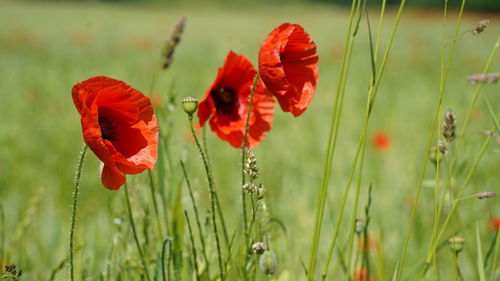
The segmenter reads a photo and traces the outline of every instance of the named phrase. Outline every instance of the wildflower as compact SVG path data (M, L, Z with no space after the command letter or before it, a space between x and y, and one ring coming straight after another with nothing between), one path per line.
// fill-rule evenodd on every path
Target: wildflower
M468 81L472 84L485 83L496 83L500 78L500 73L487 73L483 74L475 74L471 75L468 77Z
M454 112L450 110L445 114L445 115L443 126L442 134L448 143L450 143L455 139L456 135L456 116Z
M257 72L252 65L246 56L239 55L231 51L227 55L223 67L219 69L218 74L214 82L207 90L205 98L200 102L198 112L199 122L199 126L203 126L209 120L211 129L221 139L228 142L234 147L239 148L242 146L251 89L255 76ZM248 147L256 147L263 139L272 126L274 110L274 100L260 79L256 85L249 125L249 129L246 142Z
M457 254L462 251L465 239L459 236L454 236L449 239L450 249L456 254Z
M471 32L473 35L477 35L482 32L484 31L484 30L490 22L490 20L486 19L485 20L481 20L471 31Z
M245 183L242 187L242 189L246 192L250 194L253 194L257 192L258 191L258 187L255 184L251 183Z
M154 167L157 157L158 130L157 121L149 99L140 92L122 81L102 76L97 76L73 85L72 95L75 106L81 116L81 121L84 140L89 147L104 164L101 175L101 181L106 188L113 190L119 189L125 182L125 174L135 174Z
M308 107L314 95L318 78L318 57L315 43L300 25L287 23L283 23L275 28L268 36L262 44L259 54L259 72L266 86L277 99L283 111L290 112L296 117L302 114Z
M354 276L354 280L357 281L369 281L367 280L373 281L375 280L374 276L371 276L368 280L368 271L366 267L358 267L355 272Z
M496 192L488 191L484 191L486 192L481 192L476 195L477 198L480 199L485 199L490 198L496 196Z
M378 151L383 152L387 151L389 149L391 144L391 140L389 135L382 131L378 131L373 134L373 136L372 141L374 146Z
M278 266L278 261L276 256L274 252L270 250L267 250L260 256L259 263L260 270L265 274L269 276L273 275L276 271Z
M252 249L255 254L259 255L263 254L266 250L267 248L264 242L256 242L252 245Z
M491 226L492 226L494 230L498 232L500 229L500 217L495 217L491 219Z

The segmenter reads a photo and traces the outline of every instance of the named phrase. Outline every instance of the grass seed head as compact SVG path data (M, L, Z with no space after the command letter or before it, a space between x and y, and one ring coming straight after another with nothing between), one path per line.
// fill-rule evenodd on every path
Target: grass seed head
M485 73L483 74L473 74L468 77L468 81L472 84L485 83L490 83L488 84L496 83L500 78L500 73Z
M443 157L447 155L448 151L446 145L443 141L439 140L438 141L437 145L432 147L430 152L430 158L433 163L437 164L438 160L441 161Z
M163 52L164 61L163 62L162 69L164 70L168 68L172 63L175 49L176 47L179 43L185 26L186 18L187 17L182 16L179 20L172 33L170 37L165 44Z
M447 110L449 111L445 114L445 116L443 124L442 134L445 139L448 143L451 143L456 137L456 117L455 113L451 110Z
M485 192L481 192L476 195L477 198L480 199L484 199L491 198L496 196L496 192L490 191L483 191Z
M245 183L242 187L243 190L249 194L253 194L257 192L258 191L258 187L255 184L251 183Z
M250 177L252 181L259 177L259 170L257 166L257 162L255 154L252 149L248 149L246 153L246 160L244 170L245 174L246 174Z
M477 24L471 31L472 34L475 35L479 35L479 33L483 32L487 26L490 22L491 21L487 19L483 19L485 20L482 20L478 23Z
M262 200L264 198L265 194L265 186L261 183L258 188L257 192L258 196L258 200Z

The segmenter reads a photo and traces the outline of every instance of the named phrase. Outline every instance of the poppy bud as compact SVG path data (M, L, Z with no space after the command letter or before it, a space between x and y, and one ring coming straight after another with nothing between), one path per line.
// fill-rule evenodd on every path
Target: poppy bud
M356 219L355 222L355 233L358 235L362 233L365 227L365 222L361 219Z
M198 100L196 97L188 96L189 97L185 97L182 101L182 105L185 112L190 116L192 116L196 111L198 107Z
M255 254L259 255L263 254L266 250L267 247L266 246L264 242L256 242L252 245L252 249Z
M274 252L270 250L268 250L263 253L260 257L259 262L260 270L264 273L269 276L273 275L276 271L278 266L278 263L277 258Z
M461 251L462 251L465 239L459 236L454 236L449 239L449 243L452 251L456 254L457 254Z

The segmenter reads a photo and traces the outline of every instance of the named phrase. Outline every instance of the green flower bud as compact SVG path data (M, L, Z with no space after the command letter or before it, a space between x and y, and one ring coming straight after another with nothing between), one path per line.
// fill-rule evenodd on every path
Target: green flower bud
M457 254L462 251L465 239L459 236L454 236L449 239L449 243L452 251L456 254Z
M182 105L185 112L190 116L192 116L196 111L198 107L198 99L194 97L190 96L186 97L182 100Z
M269 276L273 275L276 271L278 266L278 263L277 258L274 252L270 250L268 250L263 253L260 257L259 262L260 270L265 274Z

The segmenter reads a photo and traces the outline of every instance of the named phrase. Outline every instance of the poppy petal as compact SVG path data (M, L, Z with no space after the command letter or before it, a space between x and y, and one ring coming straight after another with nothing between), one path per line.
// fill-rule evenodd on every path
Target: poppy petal
M114 168L110 168L108 165L104 165L103 168L101 175L101 180L104 186L109 189L112 190L118 190L125 182L125 177L121 172Z
M266 86L278 100L283 111L290 112L296 117L302 114L307 108L311 102L315 92L318 78L318 57L315 43L300 25L287 23L283 23L273 30L262 44L259 54L259 72Z

